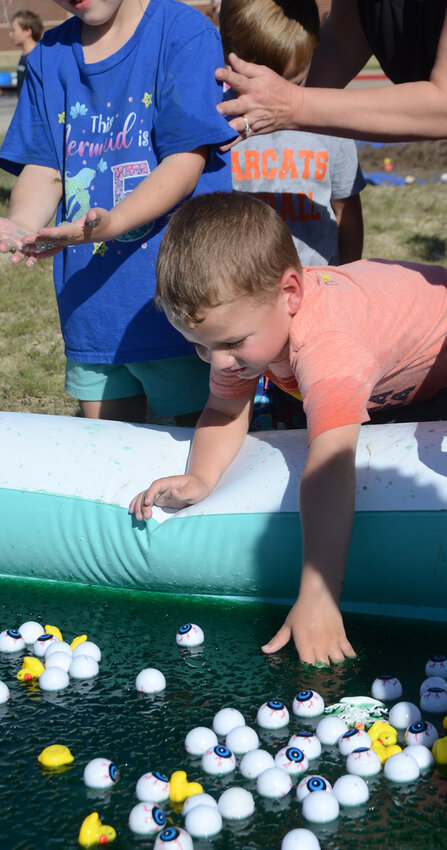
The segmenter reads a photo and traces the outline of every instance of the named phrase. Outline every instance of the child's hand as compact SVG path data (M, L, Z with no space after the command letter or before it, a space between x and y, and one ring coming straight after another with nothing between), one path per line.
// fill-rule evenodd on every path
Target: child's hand
M152 509L153 505L180 509L199 502L209 494L209 488L199 477L189 474L171 476L154 481L147 490L143 491L132 500L129 507L129 513L135 514L136 520L149 519L152 515Z
M56 253L71 245L83 244L104 241L110 238L107 232L110 216L110 212L104 209L96 208L90 210L83 216L72 222L64 222L57 226L40 228L36 235L24 238L23 243L24 251L33 256L41 256L44 249L51 243L52 252Z
M7 218L0 218L0 253L11 253L10 260L13 264L17 264L25 259L25 254L23 251L23 239L27 236L33 236L11 219ZM28 257L25 263L27 267L31 267L35 265L37 261L34 257Z
M283 625L269 643L262 647L262 651L267 654L279 651L292 637L301 660L306 663L313 664L324 664L328 665L332 662L338 662L357 655L346 637L341 612L329 594L322 598L310 600L305 599L300 596L290 611Z

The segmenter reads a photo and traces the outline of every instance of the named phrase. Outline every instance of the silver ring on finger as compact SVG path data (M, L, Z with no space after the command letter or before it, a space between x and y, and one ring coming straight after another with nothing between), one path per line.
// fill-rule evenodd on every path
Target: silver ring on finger
M246 116L243 116L243 117L245 124L245 128L243 131L243 132L246 136L251 130L248 120Z

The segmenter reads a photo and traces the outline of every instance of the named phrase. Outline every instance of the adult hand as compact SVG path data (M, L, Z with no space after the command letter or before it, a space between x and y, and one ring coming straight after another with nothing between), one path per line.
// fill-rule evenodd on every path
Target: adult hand
M345 632L341 612L329 594L325 599L304 600L300 596L290 611L283 625L271 640L261 648L264 653L269 654L279 651L293 637L295 645L301 660L312 665L319 664L328 665L332 662L340 662L350 657L355 657L356 653L347 638Z
M131 500L129 512L134 515L138 521L152 517L152 505L180 509L199 502L209 494L209 487L197 476L189 474L183 475L171 476L154 481L147 490L143 491Z
M224 146L221 150L227 150L235 144L251 135L271 132L282 129L294 129L298 127L297 115L300 111L299 105L302 94L301 88L288 82L269 68L244 61L231 52L228 59L230 67L216 69L215 75L218 80L226 83L238 94L237 98L228 100L218 104L217 109L221 114L229 116L238 116L229 121L230 125L239 135L231 144Z

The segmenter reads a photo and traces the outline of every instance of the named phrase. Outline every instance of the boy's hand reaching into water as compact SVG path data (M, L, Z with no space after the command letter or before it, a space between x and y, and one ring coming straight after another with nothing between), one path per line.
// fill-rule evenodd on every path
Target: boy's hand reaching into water
M332 662L340 662L357 655L346 636L342 618L340 611L329 592L323 593L317 598L307 599L300 595L288 615L284 623L276 634L266 645L262 646L262 651L267 654L277 652L293 637L294 642L301 661L314 665L319 664L328 665Z
M204 499L210 492L208 485L195 475L184 474L159 479L153 482L148 489L143 491L132 500L129 507L129 512L134 515L138 521L152 517L152 505L180 509L192 505Z

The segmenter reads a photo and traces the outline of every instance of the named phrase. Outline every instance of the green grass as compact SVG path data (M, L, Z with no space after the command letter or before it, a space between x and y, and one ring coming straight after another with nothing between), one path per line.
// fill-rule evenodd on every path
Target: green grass
M0 255L0 409L63 415L77 415L78 403L66 395L64 389L64 353L52 280L52 264L50 260L42 261L33 269L28 269L22 264L13 267L6 255ZM445 214L445 199L447 188L443 183L400 187L367 187L362 194L365 229L364 256L447 264L447 247L442 225ZM7 215L9 194L14 179L0 171L0 216Z

